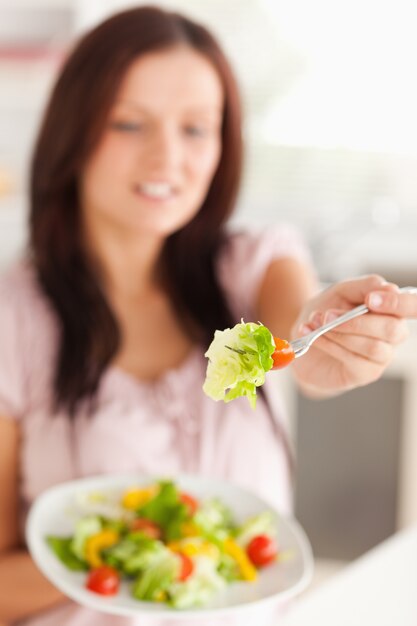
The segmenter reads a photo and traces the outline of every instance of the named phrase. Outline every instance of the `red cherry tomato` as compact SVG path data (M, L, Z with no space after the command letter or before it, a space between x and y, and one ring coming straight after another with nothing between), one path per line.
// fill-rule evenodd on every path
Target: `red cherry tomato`
M288 341L281 339L277 337L274 337L276 348L272 355L273 363L272 369L277 369L285 367L293 361L295 357L293 349L291 345Z
M143 518L135 518L131 523L130 527L132 531L139 531L143 533L149 537L153 539L161 539L161 530L158 525L150 520Z
M183 492L181 492L179 497L181 502L182 502L187 506L189 510L189 514L192 515L195 513L199 506L197 501L194 497L187 493Z
M181 561L180 570L178 576L178 580L182 582L188 579L191 574L193 573L194 569L194 564L190 557L178 551L177 555Z
M250 541L246 549L248 557L255 566L260 567L267 565L276 559L278 552L277 546L275 540L271 537L267 535L258 535Z
M120 580L118 572L114 568L104 565L90 571L86 583L87 588L92 591L99 594L108 596L117 594L120 584Z

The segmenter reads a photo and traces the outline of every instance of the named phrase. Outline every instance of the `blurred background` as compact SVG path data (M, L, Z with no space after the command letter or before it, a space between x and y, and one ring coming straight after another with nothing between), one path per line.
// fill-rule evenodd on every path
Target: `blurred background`
M375 271L402 285L417 284L417 85L416 81L417 47L413 0L226 0L164 0L157 4L183 11L207 24L217 35L231 59L241 84L246 116L245 133L247 152L245 179L234 224L259 228L280 220L293 222L305 235L323 283ZM319 564L330 572L366 551L397 530L417 521L417 327L411 324L412 335L383 379L371 386L325 402L313 402L299 397L286 373L279 376L290 409L293 439L298 459L296 482L296 514L308 533ZM0 270L21 251L25 241L27 171L31 148L50 87L72 41L91 26L113 12L133 4L115 0L0 0Z

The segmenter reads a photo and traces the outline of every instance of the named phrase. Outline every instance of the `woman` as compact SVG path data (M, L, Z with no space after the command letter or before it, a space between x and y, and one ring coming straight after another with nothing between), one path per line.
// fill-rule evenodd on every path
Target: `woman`
M377 379L390 362L394 345L406 338L405 316L417 316L417 301L376 276L341 283L312 298L317 289L307 252L289 227L280 227L265 234L226 234L225 225L238 191L242 158L239 98L231 70L218 45L204 28L174 13L147 7L131 10L112 17L83 38L71 53L57 81L39 134L32 165L29 255L1 278L0 345L0 618L33 626L147 623L140 619L135 621L98 614L70 603L41 576L24 549L20 532L27 508L44 489L59 482L93 474L126 471L159 475L185 471L224 477L254 489L285 512L292 506L285 437L279 433L283 414L261 400L254 414L242 398L227 405L210 401L201 392L205 371L204 351L216 330L230 326L241 318L262 320L276 335L289 338L319 325L325 317L363 302L385 315L368 314L321 339L292 369L301 387L314 396L327 396ZM258 623L269 623L266 615L259 614Z

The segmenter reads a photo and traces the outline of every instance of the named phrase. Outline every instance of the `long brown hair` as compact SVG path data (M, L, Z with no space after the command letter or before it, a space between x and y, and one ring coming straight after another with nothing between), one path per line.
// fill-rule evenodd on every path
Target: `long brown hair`
M187 45L202 54L213 64L222 82L224 91L224 110L222 128L222 152L219 164L202 207L193 220L167 239L162 254L162 263L177 313L186 313L200 331L197 341L208 344L216 328L231 326L233 320L215 273L215 260L223 239L224 224L234 205L240 180L242 160L241 117L239 95L233 73L218 43L204 27L177 13L146 6L121 12L106 20L80 40L68 58L53 89L40 130L32 161L30 189L30 251L40 284L52 304L60 323L61 339L58 352L54 385L56 405L65 407L72 416L81 400L94 398L102 375L119 348L120 336L118 325L98 281L89 264L81 244L80 208L78 182L84 164L99 140L118 86L131 63L143 54L180 45Z

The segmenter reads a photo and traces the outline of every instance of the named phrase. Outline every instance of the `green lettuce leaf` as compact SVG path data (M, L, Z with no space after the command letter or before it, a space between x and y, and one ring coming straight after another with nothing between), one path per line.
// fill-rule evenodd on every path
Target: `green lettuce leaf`
M254 409L256 403L256 387L261 386L265 381L265 375L272 367L273 363L272 354L276 348L273 336L269 330L261 324L242 322L229 329L215 332L214 338L205 355L209 360L205 381L203 387L204 392L213 399L228 402L240 396L246 396Z
M223 589L227 585L226 581L218 571L216 562L210 558L203 556L198 556L193 559L195 569L190 577L184 582L174 582L167 588L168 596L168 604L177 609L185 609L203 605L209 601L216 591Z
M157 600L160 593L165 591L178 575L179 564L176 556L166 550L166 554L151 564L137 580L134 584L132 591L133 596L139 600L146 600L150 601Z
M171 541L181 537L181 527L183 522L189 518L188 510L186 506L180 499L180 494L173 481L160 481L160 488L156 496L147 503L138 509L138 513L142 516L156 523L162 530L165 541Z
M103 554L103 560L125 574L130 576L138 574L145 570L162 557L170 553L168 549L161 541L150 538L139 532L129 535L113 546L105 550Z
M235 536L236 542L244 548L246 547L255 536L262 535L275 536L275 526L272 514L270 511L265 511L250 518L239 528Z
M221 547L225 538L231 534L234 530L232 515L230 511L220 500L214 498L202 502L199 508L193 518L193 523L198 527L200 534L213 543Z
M85 545L88 538L102 530L102 522L99 516L90 515L79 520L76 524L74 535L70 547L75 556L82 560L84 559Z
M73 571L84 571L88 570L88 566L86 562L75 555L71 549L72 537L67 537L47 536L46 541L55 554L67 568Z

